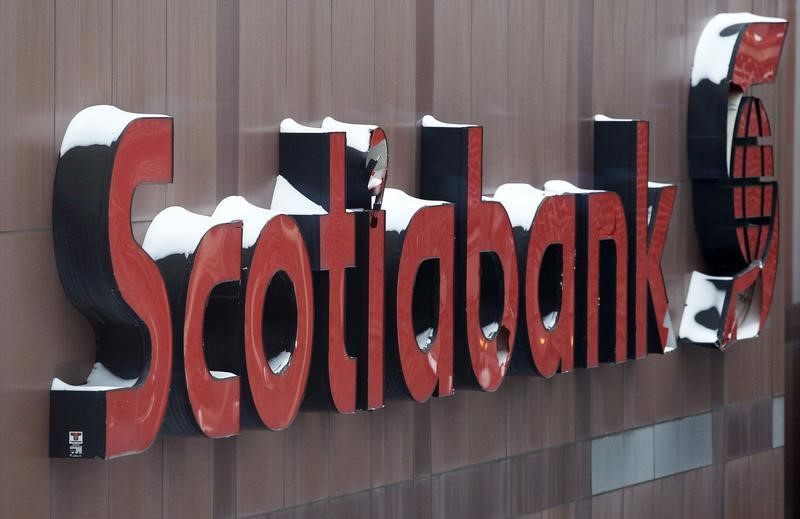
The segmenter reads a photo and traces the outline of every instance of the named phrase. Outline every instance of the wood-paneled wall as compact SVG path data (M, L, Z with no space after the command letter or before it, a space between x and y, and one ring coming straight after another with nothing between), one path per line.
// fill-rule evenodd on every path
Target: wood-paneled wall
M707 20L716 12L743 10L795 18L795 3L786 0L171 0L0 0L0 284L6 291L0 302L0 517L249 517L289 508L283 515L417 517L461 514L458 503L478 503L465 511L475 515L509 515L525 507L511 500L513 485L523 485L522 496L544 483L559 517L636 515L636 510L667 516L759 517L784 496L762 490L783 488L783 450L728 460L723 456L707 469L593 497L580 490L586 469L586 440L625 429L707 411L718 413L723 434L726 408L785 394L785 292L779 289L763 336L722 353L686 346L669 355L558 376L550 380L510 377L496 394L458 391L455 396L423 405L391 401L382 410L350 416L304 412L284 433L248 432L229 440L163 437L144 454L107 462L48 459L48 387L53 376L78 383L94 360L91 328L66 301L57 278L52 249L50 206L57 151L70 118L87 104L112 103L131 112L165 112L175 117L175 178L172 185L141 187L135 198L133 230L141 238L156 211L173 204L208 213L222 197L238 192L257 204L267 205L277 171L277 123L286 116L311 124L329 114L346 121L378 123L386 129L391 149L391 185L418 192L418 119L427 112L447 121L480 123L485 126L484 188L487 193L508 180L540 184L555 178L591 185L591 116L595 113L651 120L651 179L676 183L680 189L663 262L674 323L679 323L691 271L702 267L693 229L685 145L688 80L696 42ZM772 116L777 169L782 182L783 242L787 243L798 212L790 206L795 75L793 24L776 85L756 87ZM538 450L549 453L551 481L519 481L509 464L493 463ZM759 430L740 430L733 437L757 435ZM788 266L780 273L779 286L787 285ZM474 466L467 479L459 468ZM783 266L792 261L783 246Z

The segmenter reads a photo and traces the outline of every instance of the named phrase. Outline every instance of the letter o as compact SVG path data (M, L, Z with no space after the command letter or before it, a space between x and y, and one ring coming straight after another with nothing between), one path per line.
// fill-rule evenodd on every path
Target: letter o
M246 288L244 313L245 351L247 371L254 404L262 422L271 430L281 430L289 426L295 418L303 398L309 373L312 344L314 318L312 277L308 252L302 236L294 220L287 215L278 215L268 221L262 230L256 243ZM263 320L267 290L274 276L283 271L292 282L297 310L296 343L288 364L279 374L273 372L266 357L263 338Z

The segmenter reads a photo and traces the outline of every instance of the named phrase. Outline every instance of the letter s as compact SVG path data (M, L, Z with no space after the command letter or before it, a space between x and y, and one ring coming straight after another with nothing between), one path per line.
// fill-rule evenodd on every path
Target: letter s
M110 106L92 106L77 114L66 131L56 172L53 203L54 248L59 275L68 299L92 322L97 342L97 362L86 384L73 387L55 379L51 393L50 450L52 457L85 457L110 458L143 451L155 440L161 425L168 399L172 354L171 320L165 285L155 264L133 238L130 221L131 204L136 186L146 182L172 182L173 122L169 117L131 114Z

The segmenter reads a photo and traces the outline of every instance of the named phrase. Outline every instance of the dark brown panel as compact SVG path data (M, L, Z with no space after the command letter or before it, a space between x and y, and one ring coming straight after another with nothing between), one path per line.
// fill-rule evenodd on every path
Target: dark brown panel
M332 19L331 23L332 39L332 48L331 114L335 118L348 122L361 122L372 123L371 117L375 114L375 68L374 64L375 50L375 7L373 3L356 0L332 0Z
M683 477L684 486L683 491L683 503L684 517L687 519L696 519L718 517L715 513L716 508L715 503L716 499L713 490L714 467L708 467L698 470L687 472Z
M511 126L509 120L510 109L508 87L509 69L513 64L508 60L509 52L509 0L497 0L491 1L473 0L472 5L471 34L471 121L484 126L483 157L483 193L493 193L497 186L507 181L524 179L527 175L520 171L511 171L507 147L511 139Z
M676 418L684 414L684 395L677 389L685 386L686 374L686 365L682 362L681 355L653 355L648 360L657 367L654 374L654 383L651 390L653 397L653 419L657 422Z
M471 62L470 58L471 10L471 0L441 0L434 3L433 52L433 113L438 119L448 122L464 123L471 122Z
M214 464L214 442L207 438L193 438L167 437L163 439L164 445L163 463L164 479L162 509L162 515L164 519L191 517L196 518L213 518L214 492L213 470Z
M287 93L286 114L302 123L320 122L331 110L332 55L331 14L331 5L327 2L317 2L313 0L292 0L287 3L286 29L287 37L287 55L286 74Z
M372 487L391 484L412 479L413 475L415 415L416 403L404 401L389 401L383 409L370 413L368 419L370 430L370 463L371 483ZM428 445L428 461L430 458L430 433L429 428L425 435Z
M684 374L684 407L684 413L689 414L695 414L709 410L711 406L712 381L711 362L711 356L714 352L699 348L686 348L680 350L681 369Z
M287 5L285 0L247 0L239 4L240 28L239 55L239 161L238 185L240 193L252 203L264 207L269 207L274 180L278 172L278 125L284 117L292 116L287 107L286 16Z
M430 445L431 469L433 473L438 473L467 465L469 461L469 405L469 396L466 392L457 390L454 395L441 399L434 399L430 406Z
M70 460L53 460L52 465L53 486L52 491L52 516L67 518L76 518L88 517L99 518L110 517L107 500L108 482L108 466L106 462L95 460L85 460L81 463L74 463ZM28 512L23 511L20 516L27 516Z
M591 501L591 519L617 519L623 516L624 506L623 508L624 490L618 490L616 491L603 494L593 497Z
M109 104L112 100L111 62L112 56L111 48L112 42L111 33L112 9L111 0L67 0L56 3L56 28L55 109L56 113L55 126L56 141L60 144L68 123L77 112L88 106L96 104Z
M724 518L729 519L748 518L749 499L750 495L749 488L749 479L748 475L749 465L749 459L744 457L725 463L724 474Z
M330 517L330 505L328 500L323 500L315 503L273 513L266 516L272 519L314 519Z
M553 508L541 512L541 519L574 519L581 517L575 503L571 503Z
M46 0L28 1L5 1L0 4L0 68L14 72L0 74L0 108L5 117L0 118L0 199L0 231L23 229L40 229L50 226L53 176L57 154L54 150L60 145L61 134L54 138L54 3ZM57 137L58 145L53 144Z
M591 377L591 393L590 426L591 436L594 437L622 430L624 423L623 403L624 399L624 365L602 365L590 371Z
M430 476L433 470L433 450L434 444L432 432L433 429L432 410L435 405L429 402L423 405L414 405L413 418L413 436L412 440L413 456L412 470L414 478L418 478L422 476ZM465 445L465 439L460 436L460 446Z
M330 447L331 465L330 495L334 496L351 493L368 488L371 482L370 465L370 413L363 412L358 414L344 415L332 413L330 417L330 433L331 443Z
M572 442L576 437L576 407L578 403L578 396L576 391L577 383L576 373L557 375L543 383L543 388L541 400L542 404L541 410L543 433L543 448Z
M108 462L108 502L109 516L115 518L160 517L162 512L162 487L163 439L159 438L146 452L140 455L123 457Z
M331 518L347 519L351 519L355 517L370 517L370 493L366 491L333 499L331 499L329 505Z
M420 33L416 24L416 10L420 8L420 3L413 0L377 0L374 4L375 29L374 38L374 111L373 122L380 125L386 133L389 144L390 162L389 185L402 189L412 194L418 193L417 187L419 182L416 165L417 142L418 138L417 127L418 121L424 114L417 111L417 84L432 84L432 77L423 78L420 74L432 75L431 71L417 67L417 55L422 52L429 52L432 59L432 48L421 48ZM428 7L433 11L433 5L429 2Z
M540 378L526 377L507 377L502 390L507 393L507 432L508 452L509 456L529 452L542 447L543 431L543 424L547 421L542 401L544 390L544 386L547 382Z
M748 516L752 518L763 517L780 517L776 512L781 508L775 506L774 495L773 491L776 485L774 466L775 464L774 457L772 451L766 451L749 457L749 483L748 487L749 499Z
M626 389L624 395L624 426L629 428L652 423L654 418L654 409L653 400L656 396L654 392L657 372L662 368L661 358L652 357L626 363L623 369L624 373L624 385Z
M114 54L112 58L113 104L124 110L140 113L166 113L167 43L167 0L145 0L134 2L114 0L112 33ZM166 185L143 185L135 193L132 215L134 221L149 220L166 205Z
M501 389L494 393L487 393L475 391L468 394L469 404L469 463L473 464L505 457L507 453L507 391Z
M541 122L545 130L543 138L543 159L545 175L543 179L561 179L576 183L578 179L579 152L578 145L582 122L578 118L578 99L584 95L578 91L587 85L578 85L578 59L579 9L580 1L546 0L545 4L544 44L541 50L544 60L542 73L544 80L543 94L544 100Z
M545 60L543 52L537 52L533 49L544 49L545 28L544 3L521 0L511 0L509 5L508 24L508 53L507 57L508 89L507 109L505 118L508 122L509 139L500 146L507 154L507 171L502 172L510 179L528 182L539 188L548 177L543 160L544 135L549 131L541 120L546 99L543 90L546 73L543 66Z
M591 495L591 450L589 442L580 442L551 449L550 460L550 483L549 487L550 495L550 503L554 505L560 503L570 502Z
M550 503L550 469L552 465L550 459L551 450L541 450L533 453L512 458L509 462L510 501L511 513L515 516L538 511L547 508Z
M290 430L284 433L284 503L288 507L317 500L330 495L331 442L330 412L301 412L292 425Z
M218 518L232 518L237 516L237 438L226 438L213 441L213 517Z
M737 457L770 449L772 440L772 399L764 399L755 402L727 407L724 412L725 442L725 451L726 459Z
M433 517L471 517L492 518L507 517L509 513L508 474L508 460L501 460L435 476L432 480L433 494Z
M426 519L432 517L431 500L431 478L422 478L386 487L375 489L371 492L370 517L377 519L402 519L408 517Z
M779 517L783 515L791 515L791 510L786 507L786 496L792 494L791 486L786 485L785 468L786 461L784 448L779 448L771 451L772 455L772 461L770 465L770 470L772 471L773 485L768 491L770 496L770 515L773 517Z
M216 9L216 168L216 195L218 200L234 195L240 194L238 189L239 123L240 100L239 95L239 79L240 9L239 2L218 1Z
M0 459L0 501L3 515L10 517L49 517L51 512L51 461L48 456L48 432L49 386L54 375L75 384L88 374L94 354L94 345L89 326L67 302L61 291L51 251L52 235L46 231L0 234L0 281L8 292L19 296L0 299L0 326L4 337L0 351L0 405L4 411L0 420ZM42 326L43 318L47 318L48 326ZM104 490L99 497L105 499Z
M210 214L216 204L216 103L217 99L216 20L217 3L213 0L169 0L167 18L167 112L174 117L174 181L167 189L167 205L182 205L192 211Z
M649 482L628 487L623 490L623 513L622 517L626 519L633 519L643 517L652 517L654 508L654 486L653 482Z
M654 493L653 498L653 519L667 519L684 516L684 473L669 477L658 479L653 482Z
M236 485L237 513L241 516L247 516L279 509L284 506L284 440L285 434L280 432L275 433L264 431L247 431L237 436Z

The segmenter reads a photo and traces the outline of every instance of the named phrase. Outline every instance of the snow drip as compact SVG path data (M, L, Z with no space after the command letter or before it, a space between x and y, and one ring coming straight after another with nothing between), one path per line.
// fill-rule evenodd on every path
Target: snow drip
M472 124L448 123L437 120L434 116L430 115L425 115L421 120L421 124L423 127L440 128L461 128L474 127L478 125Z
M168 116L160 114L143 114L127 112L110 105L94 105L86 108L78 112L67 127L60 150L61 157L70 149L81 146L100 145L109 146L116 141L128 125L133 121L140 118L163 118Z
M406 230L412 218L417 211L425 207L443 205L447 203L443 201L428 200L416 198L409 195L399 189L387 188L384 192L383 204L381 208L386 211L386 231L402 232Z
M284 214L307 215L323 215L328 213L325 209L311 200L294 187L284 176L278 175L274 189L270 208L276 212Z
M329 116L323 119L322 124L322 129L329 132L346 132L346 144L350 147L362 152L367 152L370 146L371 134L377 127L376 125L347 123L338 121Z
M348 123L339 121L327 115L322 122L321 127L316 127L303 125L291 118L287 118L281 121L279 128L280 133L325 133L342 132L346 134L346 145L359 151L363 152L367 152L370 146L371 134L377 127L376 125L366 124Z
M54 378L51 385L51 391L104 391L127 388L134 386L138 379L124 379L115 375L110 371L101 363L97 361L94 365L85 383L81 385L71 385L57 378Z
M187 257L194 252L207 231L215 225L242 220L243 226L242 248L248 248L254 245L262 229L270 219L280 213L253 205L241 196L231 196L222 200L211 216L201 215L177 206L168 207L157 214L150 225L145 236L142 247L153 260L158 260L174 254L182 254Z
M596 114L593 118L594 121L599 122L631 122L635 119L616 118L612 118L603 114Z
M545 192L552 194L584 194L604 192L603 190L595 190L583 189L563 180L551 180L544 183Z
M718 84L728 77L735 45L741 31L727 31L725 30L738 25L753 23L785 23L785 19L758 16L750 13L742 12L738 13L725 13L714 16L705 27L697 44L692 68L691 79L692 86L696 86L705 79ZM721 35L724 31L727 35Z
M526 231L530 230L538 208L547 196L552 196L552 194L535 188L529 184L521 183L507 183L498 187L493 196L484 196L483 201L494 201L502 204L510 219L512 227L520 227Z
M153 260L158 260L174 254L182 254L187 257L194 252L207 231L215 225L241 220L243 227L242 248L249 248L254 246L263 228L271 218L279 214L297 215L316 214L327 214L323 208L303 195L283 177L278 175L273 195L272 209L267 209L251 204L242 196L231 196L222 200L210 216L198 214L177 206L168 207L157 214L150 225L144 239L143 248Z

